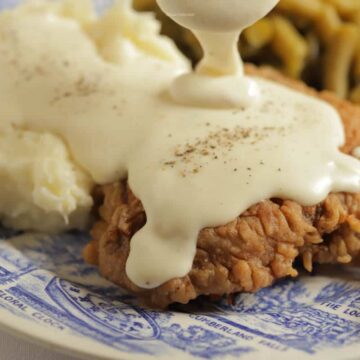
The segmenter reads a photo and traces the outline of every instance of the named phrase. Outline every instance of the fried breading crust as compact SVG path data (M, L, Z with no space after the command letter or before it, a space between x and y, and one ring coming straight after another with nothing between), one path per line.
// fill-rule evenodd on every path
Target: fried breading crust
M186 303L201 295L214 295L218 296L240 292L253 292L270 285L276 280L287 276L296 277L298 273L294 266L295 259L300 258L308 271L312 270L313 263L350 263L360 252L360 194L337 193L329 195L326 200L316 206L304 207L293 201L277 199L266 200L253 206L233 221L223 226L203 229L199 234L196 254L191 271L187 276L171 280L154 289L146 290L139 288L128 279L125 270L126 261L129 253L131 238L146 222L146 215L140 200L133 195L126 182L126 180L97 188L95 196L98 206L100 219L94 226L92 233L93 239L84 250L84 257L88 262L99 266L100 273L109 280L135 294L151 307L164 308L173 302ZM248 74L264 77L325 100L337 108L343 120L346 131L346 144L342 150L349 154L360 142L360 108L348 102L336 98L333 94L326 92L319 93L296 81L287 79L275 71L268 68L259 69L248 65L246 69Z

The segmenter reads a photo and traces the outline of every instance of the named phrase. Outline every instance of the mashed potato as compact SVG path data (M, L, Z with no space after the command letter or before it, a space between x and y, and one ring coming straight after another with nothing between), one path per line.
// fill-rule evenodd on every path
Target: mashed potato
M50 232L55 232L69 228L84 228L88 220L88 215L92 205L92 200L90 193L93 184L91 179L78 165L73 162L65 145L61 139L53 135L13 129L9 129L0 132L0 219L7 226L19 229L32 229Z
M185 58L176 47L171 39L165 36L160 35L161 27L160 21L155 20L155 13L140 13L133 10L131 6L131 0L122 0L115 3L115 5L98 20L93 22L89 21L84 27L88 34L93 40L97 46L100 54L107 61L113 63L122 64L136 57L154 57L167 62L178 63L185 63Z
M54 134L34 132L32 127L28 126L23 130L6 125L10 122L4 118L0 123L0 224L18 229L51 232L59 232L67 229L82 228L86 227L93 202L91 192L95 182L87 172L74 162L70 149L62 139ZM42 0L35 0L24 4L14 9L2 12L0 16L0 24L5 30L14 18L19 22L33 16L41 16L64 20L64 27L72 26L75 34L82 32L85 40L89 39L96 49L104 62L120 66L139 57L144 63L155 58L161 61L176 63L186 62L184 57L169 38L160 35L160 24L152 14L137 13L132 9L130 0L122 0L117 3L101 17L97 17L90 0L64 0L53 2ZM21 106L14 104L11 108L15 117L21 117ZM7 104L7 91L3 91L0 95ZM24 82L27 75L24 70Z

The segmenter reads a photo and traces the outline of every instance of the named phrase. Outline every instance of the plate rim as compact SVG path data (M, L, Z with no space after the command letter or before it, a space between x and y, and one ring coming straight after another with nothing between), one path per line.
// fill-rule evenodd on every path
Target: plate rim
M55 352L81 359L88 360L148 360L153 358L146 355L126 353L124 353L119 350L113 350L106 346L100 343L94 343L94 341L81 336L75 335L79 341L74 341L74 338L69 334L62 334L55 330L51 331L45 326L29 319L25 319L17 316L5 309L0 308L0 331L4 331L8 334L23 340Z

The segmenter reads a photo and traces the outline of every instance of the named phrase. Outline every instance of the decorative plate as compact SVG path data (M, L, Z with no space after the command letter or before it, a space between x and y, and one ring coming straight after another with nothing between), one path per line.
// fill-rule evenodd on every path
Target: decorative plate
M51 237L40 235L17 235L10 231L0 230L0 327L24 338L62 352L88 359L208 359L242 359L246 360L277 359L324 359L341 360L360 359L360 269L344 268L331 268L315 277L305 276L296 281L286 280L256 294L243 294L236 297L232 306L224 300L217 302L201 299L187 306L176 306L167 311L151 311L140 306L134 297L120 290L99 276L96 269L84 263L81 256L82 248L88 240L88 234L74 233ZM15 0L1 0L0 8L19 3ZM99 10L111 1L96 1Z
M88 239L87 234L75 233L51 237L40 235L15 235L3 230L0 235L0 286L0 326L41 343L70 353L98 359L215 359L219 358L236 359L296 359L330 358L335 359L358 359L360 351L360 285L359 281L360 270L332 268L331 278L319 274L315 277L304 276L298 281L286 280L256 294L245 294L237 296L233 305L229 305L225 299L218 302L201 299L187 306L177 306L167 311L151 311L141 307L133 297L115 287L99 276L96 269L84 263L81 257L81 251Z

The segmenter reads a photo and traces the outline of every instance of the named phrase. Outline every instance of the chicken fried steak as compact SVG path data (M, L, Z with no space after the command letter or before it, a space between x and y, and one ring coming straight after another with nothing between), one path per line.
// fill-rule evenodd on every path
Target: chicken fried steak
M313 263L349 263L360 253L360 194L340 193L332 193L321 203L314 206L302 206L294 201L283 199L269 199L254 205L233 221L222 226L203 229L198 236L196 253L190 273L186 277L173 279L156 288L148 290L137 287L126 275L125 266L129 254L131 238L146 222L146 215L140 200L135 197L125 180L97 188L95 196L98 206L99 219L92 229L93 238L84 251L84 256L87 261L98 266L101 274L111 281L137 295L148 305L163 308L174 302L185 303L201 295L215 295L219 296L239 292L254 292L272 284L277 280L288 276L295 277L299 274L294 267L295 260L299 257L308 271L312 271ZM325 100L337 109L343 121L346 134L346 144L341 151L349 154L360 145L360 108L327 92L317 92L296 81L288 79L271 69L246 66L247 73L276 81L290 87Z

